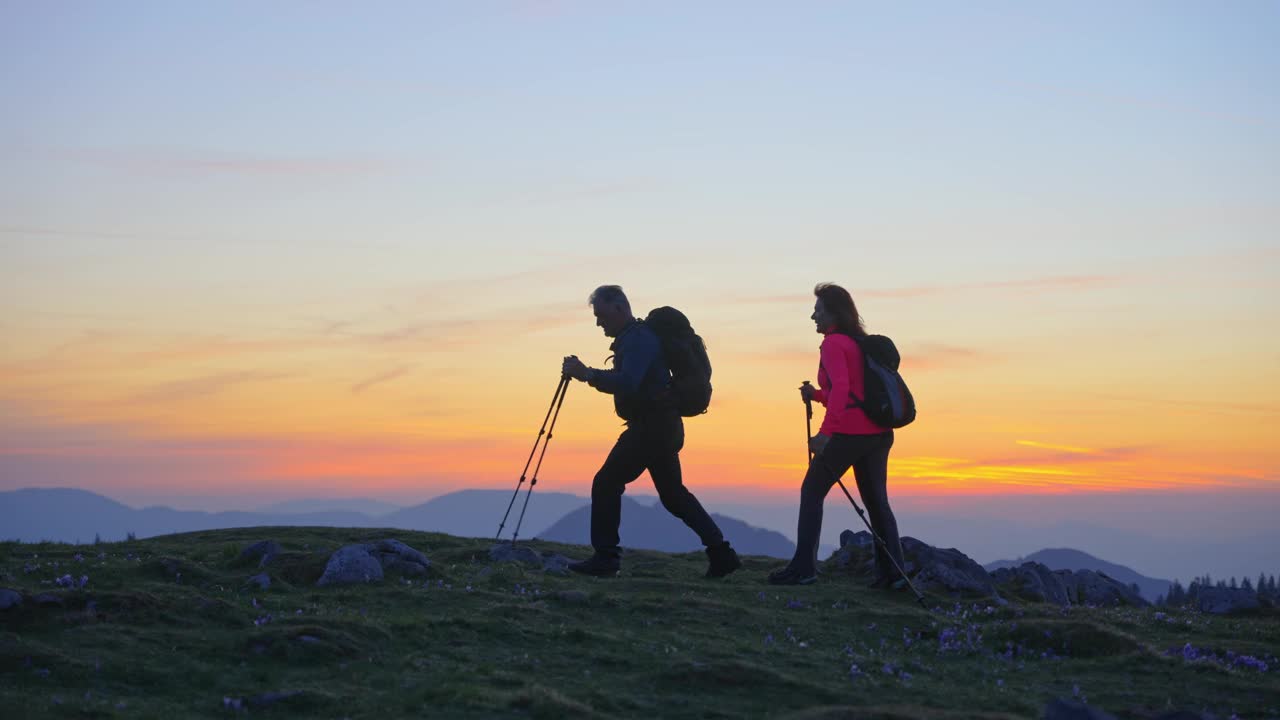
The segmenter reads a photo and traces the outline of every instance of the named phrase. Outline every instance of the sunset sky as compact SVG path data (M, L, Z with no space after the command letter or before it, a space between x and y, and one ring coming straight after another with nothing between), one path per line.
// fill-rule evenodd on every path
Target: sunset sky
M0 487L81 487L133 504L242 509L289 497L367 496L407 504L462 487L513 488L569 353L599 367L609 352L585 299L596 284L621 283L639 311L670 304L685 310L710 347L716 393L710 414L688 421L687 484L713 500L776 504L782 527L792 525L802 464L800 382L816 375L818 337L809 321L814 283L833 280L850 288L871 329L897 341L920 419L897 435L889 489L909 510L1044 495L1047 509L1062 495L1157 494L1196 506L1280 506L1280 5L1273 3L929 3L906 7L856 3L0 3ZM538 487L584 494L619 428L607 397L577 383L569 391Z

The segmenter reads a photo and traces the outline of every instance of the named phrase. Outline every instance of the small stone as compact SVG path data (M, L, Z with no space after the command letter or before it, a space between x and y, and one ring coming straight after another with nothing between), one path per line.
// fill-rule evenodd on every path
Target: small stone
M56 595L49 593L42 593L33 597L32 600L35 604L46 607L62 607L64 603L63 599Z
M259 567L269 562L271 558L280 553L282 549L278 543L272 540L264 540L253 544L244 549L239 556L241 560L248 560L259 559Z

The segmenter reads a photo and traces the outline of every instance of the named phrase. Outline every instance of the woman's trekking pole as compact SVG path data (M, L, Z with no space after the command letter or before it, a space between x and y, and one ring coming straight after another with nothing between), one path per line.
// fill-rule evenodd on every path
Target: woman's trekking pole
M871 535L911 590L922 607L928 609L923 596L911 582L904 570L889 551L886 544L872 527L862 509L854 499L840 478L836 477L835 481L840 487L866 526ZM835 475L820 455L815 456L809 444L811 436L812 400L806 397L805 401L806 411L806 444L809 449L808 457L811 466L816 458L829 476ZM804 381L801 386L810 386L809 381Z
M546 451L546 444L543 440L544 433L548 442L551 438L548 419L553 429L555 421L552 414L553 410L558 418L559 407L563 402L570 379L567 375L562 375L537 437L518 481L513 495L495 536L495 540L500 538L519 491L526 479L528 470L540 442L543 446L542 455L539 456L538 464L535 468L533 478L529 488L530 494ZM513 546L528 503L528 494L512 539Z

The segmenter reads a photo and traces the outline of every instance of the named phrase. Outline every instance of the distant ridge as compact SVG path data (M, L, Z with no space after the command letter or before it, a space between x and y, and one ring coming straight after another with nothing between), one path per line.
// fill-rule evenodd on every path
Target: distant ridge
M304 499L290 500L275 503L259 508L253 512L273 514L286 514L328 512L356 512L375 517L388 514L400 510L403 506L369 498L308 498Z
M379 518L379 522L387 526L443 532L460 537L494 537L508 507L512 507L502 536L509 539L518 522L528 494L526 483L512 505L513 490L471 489L453 492ZM566 493L535 490L530 497L520 531L520 537L531 537L548 527L572 510L589 505L590 499Z
M512 496L512 491L490 490L465 490L440 496L425 503L381 515L342 510L315 512L184 511L162 506L133 508L91 491L72 488L30 488L0 493L0 540L73 542L88 543L99 537L105 541L123 540L130 532L138 538L202 530L262 526L383 527L446 533L461 537L493 537ZM521 530L521 537L531 537L572 510L590 503L586 498L564 493L533 493ZM518 520L526 496L523 490L512 510L503 537L509 537ZM303 501L301 508L322 501Z
M1001 560L986 564L984 568L989 572L1002 568L1016 567L1026 562L1038 562L1053 570L1088 570L1099 571L1124 584L1137 584L1141 595L1149 601L1155 601L1160 595L1166 595L1172 585L1172 581L1147 577L1130 568L1103 560L1082 551L1069 548L1041 549L1019 560Z
M90 543L98 536L105 541L123 540L130 532L139 538L190 531L267 525L296 526L375 527L382 525L379 521L361 513L351 512L295 513L274 514L236 511L224 512L183 511L161 506L135 509L93 492L70 488L29 488L0 493L0 538L27 542L48 541Z

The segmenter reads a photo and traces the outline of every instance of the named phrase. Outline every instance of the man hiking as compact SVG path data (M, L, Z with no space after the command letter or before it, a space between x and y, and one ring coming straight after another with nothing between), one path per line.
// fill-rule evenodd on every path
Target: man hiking
M592 482L591 541L595 553L589 559L568 565L572 571L593 576L615 576L620 568L619 528L621 517L621 500L626 485L648 470L663 506L693 530L705 546L710 563L705 577L720 578L738 569L742 563L706 510L683 484L679 457L684 441L683 419L668 397L671 374L657 333L633 316L629 301L619 286L607 285L597 288L588 298L598 325L612 341L613 369L589 368L575 356L564 357L562 373L614 396L615 412L627 424Z

